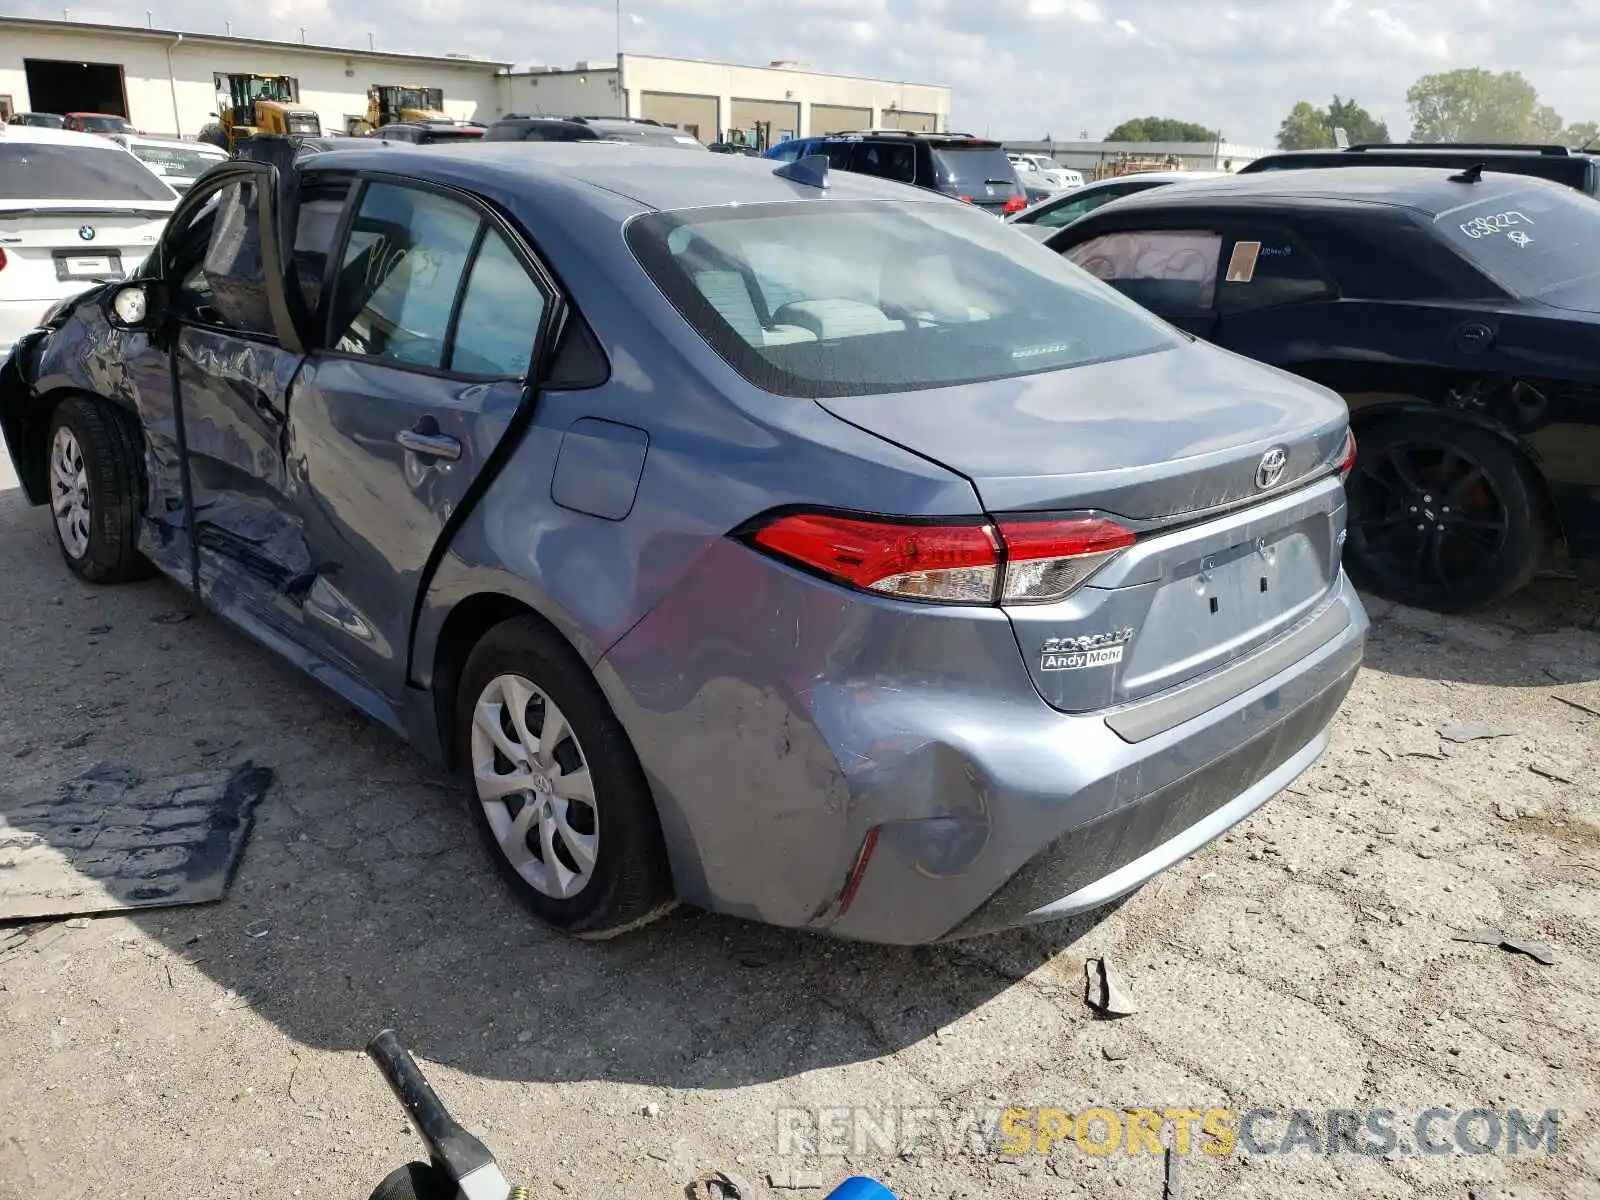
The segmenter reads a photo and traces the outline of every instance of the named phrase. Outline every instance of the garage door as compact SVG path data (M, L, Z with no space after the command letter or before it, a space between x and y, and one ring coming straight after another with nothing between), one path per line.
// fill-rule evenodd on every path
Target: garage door
M732 128L749 135L759 127L764 128L768 142L773 144L799 135L799 105L795 103L764 101L735 98L731 100L731 114Z
M937 114L903 110L884 110L883 115L883 125L888 128L922 132L937 132Z
M708 144L718 138L718 100L715 96L653 92L641 92L641 114L644 118L673 126L687 132Z
M122 68L120 64L87 63L75 61L24 59L29 111L63 114L71 112L95 112L129 118Z
M810 111L810 135L817 136L836 132L865 130L871 127L872 119L870 108L812 104Z

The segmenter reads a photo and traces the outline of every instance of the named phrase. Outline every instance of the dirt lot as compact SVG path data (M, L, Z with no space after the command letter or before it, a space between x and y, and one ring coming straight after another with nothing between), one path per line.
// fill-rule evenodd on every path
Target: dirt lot
M1600 597L1556 580L1481 618L1458 621L1377 606L1368 663L1321 764L1249 823L1109 912L1079 923L916 952L840 944L688 912L613 945L570 944L535 926L496 884L451 780L213 617L159 624L187 599L164 581L103 591L75 584L58 561L45 516L0 477L0 810L105 760L174 774L252 758L277 772L230 896L220 905L0 929L0 1197L361 1196L417 1145L359 1047L383 1024L403 1030L449 1103L542 1198L677 1197L697 1169L730 1168L768 1190L778 1108L799 1105L1064 1106L1393 1108L1404 1124L1430 1106L1563 1109L1558 1154L1185 1157L1179 1172L1188 1197L1487 1195L1576 1198L1600 1196L1600 717L1553 698L1600 680ZM1161 1197L1161 1164L1154 1155L1090 1157L1067 1142L1046 1160L985 1154L860 1157L816 1163L830 1184L854 1168L878 1173L907 1198L1014 1195ZM1083 960L1104 953L1117 962L1142 1011L1119 1021L1096 1020L1083 1003ZM1450 937L1485 925L1548 944L1556 964ZM1437 731L1468 724L1512 728L1512 735L1453 744Z

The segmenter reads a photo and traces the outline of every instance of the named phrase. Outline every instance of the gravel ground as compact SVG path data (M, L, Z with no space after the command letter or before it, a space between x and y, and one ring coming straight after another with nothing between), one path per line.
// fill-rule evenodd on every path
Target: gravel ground
M0 1197L360 1196L418 1146L359 1047L384 1024L401 1029L450 1106L540 1198L678 1197L697 1170L734 1170L768 1193L779 1108L822 1105L1061 1106L1392 1108L1406 1121L1432 1106L1564 1111L1557 1154L1189 1156L1178 1167L1189 1197L1356 1196L1600 1197L1600 753L1600 597L1570 582L1546 581L1485 616L1454 620L1376 604L1369 658L1322 763L1245 825L1115 908L1082 921L915 952L842 944L689 912L607 946L569 943L536 926L496 883L450 779L214 617L162 624L187 598L167 582L99 590L75 583L59 563L46 520L0 475L0 713L0 808L27 800L104 760L166 775L252 759L277 771L230 896L217 905L0 929ZM802 1163L831 1183L855 1168L880 1175L905 1198L1015 1195L1161 1197L1163 1167L1155 1155L1088 1156L1068 1142L1048 1157L877 1153ZM1111 956L1141 1012L1101 1021L1083 1004L1084 959ZM1555 965L1451 936L1487 925L1549 945ZM1515 731L1455 744L1438 731L1471 724Z

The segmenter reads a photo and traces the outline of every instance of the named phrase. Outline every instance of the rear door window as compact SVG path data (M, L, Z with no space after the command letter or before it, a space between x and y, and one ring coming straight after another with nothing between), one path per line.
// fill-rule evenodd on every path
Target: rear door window
M111 143L101 146L57 145L26 142L6 143L0 140L0 200L174 201L177 194L132 154Z
M500 233L492 228L485 235L471 268L461 305L448 366L453 372L485 376L523 378L531 368L535 345L546 307L546 298Z
M906 183L914 183L916 158L915 147L908 143L879 143L870 142L857 145L848 168L855 172Z
M1218 306L1223 315L1328 298L1336 295L1336 289L1325 270L1300 243L1279 231L1262 229L1245 231L1230 239L1219 289Z
M1143 306L1164 315L1204 313L1215 309L1222 236L1213 230L1156 230L1118 231L1094 237L1066 251L1066 258Z
M374 183L364 191L344 251L333 311L331 347L336 351L425 368L444 369L456 297L481 223L478 215L464 204L422 190Z

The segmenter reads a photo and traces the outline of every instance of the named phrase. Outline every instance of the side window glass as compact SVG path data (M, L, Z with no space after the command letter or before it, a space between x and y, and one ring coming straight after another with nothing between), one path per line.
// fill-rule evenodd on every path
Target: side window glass
M780 144L771 157L778 160L787 162L796 160L800 155L800 151L806 143L791 139L790 141Z
M1067 259L1151 310L1164 314L1210 310L1214 306L1222 237L1215 232L1148 230L1110 233L1091 239L1066 251Z
M1335 289L1320 267L1303 248L1280 235L1264 233L1257 236L1241 237L1232 243L1219 296L1219 309L1225 313L1236 313L1324 298L1334 294Z
M524 378L531 366L538 330L544 314L545 297L501 235L491 228L486 235L471 269L461 307L449 366L452 371L480 375Z
M349 190L348 185L337 185L327 189L319 189L306 195L300 202L296 223L296 232L292 250L294 273L309 313L318 313L330 255L333 251Z
M189 229L196 239L185 247L179 262L178 308L180 316L192 321L256 337L275 336L266 294L255 184L250 180L226 184L196 218Z
M909 144L892 144L866 143L857 146L851 164L851 169L856 172L908 183L913 181L915 174L915 148Z
M331 325L332 349L408 365L438 368L443 366L449 322L455 299L479 223L478 215L459 203L426 192L385 184L374 184L365 189L344 251Z
M1096 208L1116 197L1104 192L1097 193L1072 200L1040 214L1035 223L1046 227L1061 227L1071 223Z
M852 144L843 142L823 143L819 149L813 149L810 153L820 152L826 155L831 169L844 170L850 169L849 165L851 156Z

